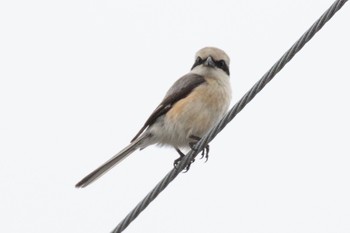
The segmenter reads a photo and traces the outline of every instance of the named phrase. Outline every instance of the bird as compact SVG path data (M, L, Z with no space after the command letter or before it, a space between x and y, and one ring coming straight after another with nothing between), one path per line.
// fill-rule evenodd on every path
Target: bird
M155 109L149 117L136 135L127 146L109 160L93 171L76 184L76 188L81 188L86 187L134 152L155 144L161 146L171 146L179 153L180 157L174 161L175 169L185 154L180 149L194 149L193 145L197 142L218 123L227 111L231 101L231 95L230 72L229 68L230 60L229 56L221 49L214 47L204 47L195 54L195 60L190 72L178 79L170 88L161 102ZM201 152L208 160L209 150L209 145ZM192 162L184 169L187 171Z

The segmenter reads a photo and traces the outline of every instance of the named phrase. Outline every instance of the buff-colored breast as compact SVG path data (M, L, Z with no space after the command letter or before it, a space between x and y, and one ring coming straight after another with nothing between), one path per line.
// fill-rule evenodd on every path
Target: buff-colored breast
M206 82L193 90L187 97L177 102L166 115L167 124L172 125L174 134L187 139L191 135L201 137L211 129L221 118L228 108L231 96L230 89L230 85L224 80L219 80L216 78L212 78L206 78Z

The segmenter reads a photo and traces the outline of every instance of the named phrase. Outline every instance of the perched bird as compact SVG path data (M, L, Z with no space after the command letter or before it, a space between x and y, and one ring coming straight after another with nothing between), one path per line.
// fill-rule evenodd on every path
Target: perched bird
M231 99L231 88L229 74L229 66L230 60L227 54L223 50L213 47L205 47L198 51L195 56L195 61L190 72L179 79L173 84L166 94L163 100L153 112L140 130L131 141L131 143L109 160L88 175L76 184L76 188L85 187L94 181L135 151L138 149L143 149L153 144L162 145L166 145L174 147L181 156L173 162L175 167L181 160L184 155L179 148L192 148L195 143L211 129L223 116L227 112ZM209 146L206 149L206 158L208 158ZM190 169L188 164L186 170Z

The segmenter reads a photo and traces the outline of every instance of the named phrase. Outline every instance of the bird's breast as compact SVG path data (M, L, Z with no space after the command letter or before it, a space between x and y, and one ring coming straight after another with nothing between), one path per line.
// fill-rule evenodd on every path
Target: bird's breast
M227 110L229 106L231 97L231 88L228 80L219 80L215 78L206 78L206 82L197 87L186 97L176 102L164 117L164 125L166 132L169 132L169 139L174 142L176 141L187 144L189 135L201 137L205 134L220 120Z

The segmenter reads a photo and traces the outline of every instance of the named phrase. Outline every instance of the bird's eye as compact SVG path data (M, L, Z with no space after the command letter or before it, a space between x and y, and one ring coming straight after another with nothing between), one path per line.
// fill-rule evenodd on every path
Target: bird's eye
M202 58L198 56L195 61L194 65L192 66L191 70L195 68L195 67L200 65L204 62Z
M226 65L225 61L223 60L221 60L217 62L217 67L223 69Z
M217 68L221 69L228 75L230 74L229 69L229 68L224 60L220 60L220 61L215 62Z

